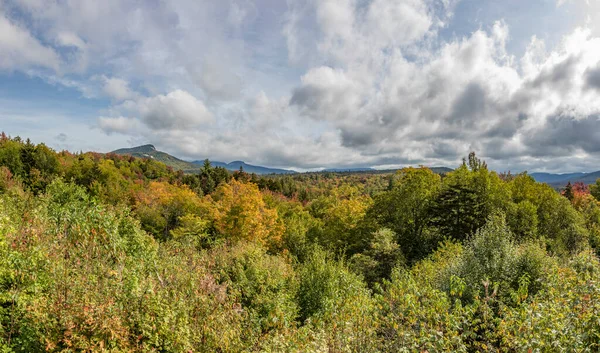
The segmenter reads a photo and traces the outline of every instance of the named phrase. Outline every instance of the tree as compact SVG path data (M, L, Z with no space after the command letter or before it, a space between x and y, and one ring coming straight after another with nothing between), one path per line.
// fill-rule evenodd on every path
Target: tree
M143 228L160 240L167 240L171 238L171 231L177 228L180 224L180 219L187 214L195 213L200 211L200 200L197 195L186 186L177 186L164 182L160 182L152 181L144 188L138 191L135 195L135 211L141 221Z
M349 255L359 252L364 249L368 244L369 239L363 236L360 228L361 222L371 204L371 198L367 196L361 195L356 187L348 185L343 185L333 191L331 195L319 197L309 205L309 210L312 216L319 219L323 222L321 226L312 228L309 235L312 239L326 248L335 252L345 252Z
M424 257L433 248L437 245L431 234L429 226L432 215L430 211L438 194L441 183L440 176L434 173L428 168L406 168L397 173L398 178L391 190L376 196L372 207L368 210L366 218L373 219L377 227L383 227L391 229L397 236L396 240L400 245L407 260L411 263Z
M439 196L433 208L434 215L432 222L441 232L443 236L458 240L463 240L476 232L485 222L489 215L496 211L505 211L510 203L510 194L505 184L495 172L488 171L486 164L471 154L469 158L469 166L465 163L444 178Z
M203 193L207 195L213 192L216 186L216 183L213 177L213 170L210 161L207 159L205 159L203 166L200 171L199 177L200 179L200 183Z
M564 192L563 190L563 194L569 201L573 201L574 197L573 187L572 186L570 182L571 181L569 181L565 188Z
M486 169L487 171L487 164L483 161L480 159L476 157L475 152L470 152L468 158L468 165L470 170L476 172L480 170L481 169ZM463 164L465 163L463 160Z
M457 240L463 240L473 233L484 224L485 208L483 195L477 193L473 186L470 173L464 164L460 168L449 174L445 179L440 193L433 208L433 215L432 224L438 227L438 228L444 236Z
M507 221L511 230L515 235L517 240L533 240L537 238L538 234L538 224L539 224L537 212L537 207L528 200L524 200L516 204L512 204L508 212Z
M396 242L396 234L391 230L383 228L379 230L375 233L368 249L364 252L360 254L355 254L350 261L351 267L355 272L363 274L367 283L372 284L380 281L383 279L389 279L393 269L398 266L404 264L404 258L400 247Z
M221 184L209 198L212 204L209 212L217 231L226 238L236 240L246 240L270 246L278 246L281 240L281 236L284 230L284 226L280 220L276 209L268 208L264 201L261 193L256 185L232 179L229 183Z
M595 184L590 187L590 191L592 195L596 200L600 201L600 179L597 179Z

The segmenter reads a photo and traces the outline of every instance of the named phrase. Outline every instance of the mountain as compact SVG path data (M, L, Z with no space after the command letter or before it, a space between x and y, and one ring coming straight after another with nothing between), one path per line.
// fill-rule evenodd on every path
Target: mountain
M581 177L575 180L574 182L582 182L586 184L595 184L597 179L600 179L600 171L595 171L597 172L587 173Z
M331 168L325 169L321 172L362 172L375 171L375 169L366 167L364 168Z
M204 161L200 161L188 162L161 151L158 151L152 144L148 144L131 148L124 148L113 151L111 153L122 155L128 155L140 158L150 158L162 162L176 170L181 170L187 173L198 173ZM257 166L248 164L242 161L235 161L230 163L226 163L215 161L211 161L211 165L215 167L219 166L231 171L235 171L239 170L241 165L246 173L255 173L260 175L265 174L289 174L296 173L295 171Z
M430 167L430 168L433 172L437 174L444 175L448 173L453 171L454 169L446 167Z
M319 172L347 173L366 173L368 174L373 173L377 174L386 173L392 173L400 169L377 169L365 167L361 167L357 168L328 168ZM437 174L443 175L453 171L453 169L446 167L427 167L432 171Z
M221 162L215 161L211 161L211 165L215 167L222 167L228 170L233 171L237 171L242 167L245 172L250 173L254 173L259 175L270 174L291 174L296 173L296 171L258 166L248 164L242 161L235 161L228 163ZM205 162L198 160L198 161L191 162L196 165L201 165Z
M562 174L540 173L532 173L528 175L533 177L537 182L547 183L549 184L557 182L561 182L564 180L576 179L584 176L587 173L574 173Z
M201 160L190 162L183 160L161 151L156 150L155 146L149 144L130 148L124 148L113 151L111 153L122 155L128 155L140 158L150 158L162 162L175 170L181 170L187 173L198 173L205 161ZM280 169L248 164L242 161L235 161L227 163L216 161L211 161L212 167L222 167L230 171L237 171L242 167L245 172L259 175L274 174L293 174L298 172L292 170ZM378 170L371 168L364 167L362 168L327 168L321 172L338 172L361 173L367 173L371 172L378 173L386 173L395 171L393 170ZM439 174L445 174L453 170L445 167L431 167L432 171Z
M540 173L535 173L529 174L538 182L546 183L556 188L561 188L565 186L569 182L572 184L580 182L586 184L594 184L596 180L600 178L600 170L595 172L587 173L574 173L562 174Z
M185 172L191 173L198 172L200 168L198 165L182 160L164 152L156 150L154 146L150 144L131 148L124 148L113 151L111 153L122 155L128 155L140 158L150 158L162 162L166 165L173 168L175 170L182 170Z

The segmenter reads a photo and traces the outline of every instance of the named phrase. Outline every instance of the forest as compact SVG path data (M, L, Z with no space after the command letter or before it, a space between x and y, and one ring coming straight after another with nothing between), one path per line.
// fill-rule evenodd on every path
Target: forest
M600 181L595 185L574 184L559 192L524 173L515 175L492 171L473 152L451 172L440 175L425 167L406 168L393 173L317 173L259 176L240 171L232 173L206 162L198 174L184 174L154 160L111 154L57 152L42 144L0 134L0 352L496 352L600 352Z

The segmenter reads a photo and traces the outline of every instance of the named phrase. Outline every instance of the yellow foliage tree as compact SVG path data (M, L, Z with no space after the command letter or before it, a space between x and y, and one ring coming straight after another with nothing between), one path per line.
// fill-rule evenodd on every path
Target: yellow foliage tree
M278 216L277 210L268 208L264 201L263 197L256 184L239 181L232 179L229 183L220 185L212 196L207 196L214 204L210 211L216 230L227 237L237 240L246 240L263 244L272 247L279 246L284 229L283 223Z
M185 215L198 212L201 201L195 193L186 186L180 186L174 185L164 182L150 182L146 187L138 192L135 196L135 209L142 223L143 228L147 231L164 240L168 239L170 231L176 228L179 224L180 218Z

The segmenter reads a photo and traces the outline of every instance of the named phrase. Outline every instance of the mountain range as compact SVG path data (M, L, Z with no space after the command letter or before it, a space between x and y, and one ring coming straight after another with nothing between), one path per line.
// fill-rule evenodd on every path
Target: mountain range
M565 186L569 182L572 184L576 183L581 182L585 184L594 184L596 180L600 178L600 170L595 172L585 173L571 173L563 174L541 173L531 173L530 175L538 182L546 183L556 188L560 188Z
M129 155L141 158L151 158L164 163L176 170L181 170L187 173L198 173L204 162L203 160L191 161L186 161L173 156L167 153L158 150L150 144L140 146L129 148L124 148L113 151L112 153L123 155ZM534 172L530 174L536 181L548 184L556 188L562 188L569 182L573 183L582 182L586 184L594 184L600 177L600 171L588 173L571 173L563 174L541 173ZM271 174L292 174L297 172L292 170L273 168L248 164L242 161L235 161L228 163L217 161L211 161L211 165L221 167L231 171L237 171L242 167L244 171L260 175ZM376 170L372 168L364 167L362 168L331 168L325 169L321 172L373 172L377 173L390 171ZM432 169L435 173L444 174L453 170L445 167L433 167Z
M228 163L221 162L215 161L211 161L211 165L214 167L222 167L228 170L233 171L239 170L241 166L245 172L250 173L254 173L259 175L270 174L292 174L297 172L293 170L280 169L258 166L248 164L242 161L235 161ZM204 164L204 160L190 162L200 166Z
M128 155L140 158L150 158L162 162L176 170L181 170L187 173L198 173L205 160L186 161L161 151L156 150L155 146L148 144L145 145L129 148L123 148L110 152L111 153L122 155ZM242 167L245 172L261 175L272 174L292 174L298 172L293 170L273 168L248 164L242 161L235 161L228 163L210 160L211 165L215 167L222 167L231 171L237 171ZM394 170L378 170L367 167L361 167L357 168L326 168L320 172L329 172L338 173L342 172L357 173L386 173ZM439 174L444 174L453 170L451 168L443 167L432 167L431 170Z
M141 158L150 158L162 162L176 170L181 170L187 173L198 173L204 162L203 160L193 161L191 162L180 159L169 154L158 150L150 144L140 146L131 148L124 148L113 151L111 153L122 155L128 155ZM229 163L215 161L211 161L211 165L214 167L222 167L231 171L237 171L242 167L245 172L259 174L257 175L272 174L289 174L296 173L296 171L258 166L248 164L242 161L236 161Z

